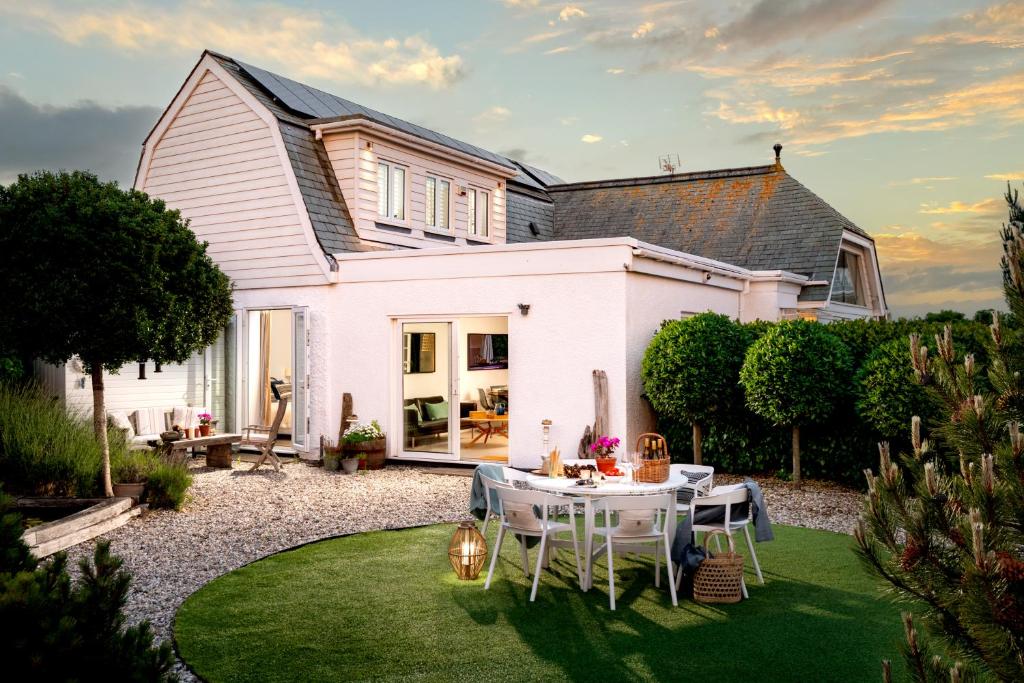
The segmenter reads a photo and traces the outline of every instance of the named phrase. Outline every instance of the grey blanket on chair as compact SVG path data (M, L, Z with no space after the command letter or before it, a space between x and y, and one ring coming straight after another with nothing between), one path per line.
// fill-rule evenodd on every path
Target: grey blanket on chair
M755 540L759 542L775 540L760 485L748 478L743 482L749 493L749 502L732 506L731 518L745 518L748 513L748 504L755 528ZM677 525L672 552L673 561L679 562L683 559L682 554L685 547L693 542L693 525L716 524L723 523L725 518L725 505L698 508L695 520L689 515Z
M484 520L488 508L486 498L486 488L480 476L484 475L493 480L501 482L505 481L503 466L494 464L481 464L475 469L471 488L469 510L478 520ZM500 502L496 492L491 490L491 509L495 511L500 510Z

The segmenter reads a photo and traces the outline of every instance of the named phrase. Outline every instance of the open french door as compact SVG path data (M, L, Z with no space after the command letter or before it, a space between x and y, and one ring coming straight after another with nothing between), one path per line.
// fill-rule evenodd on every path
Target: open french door
M308 358L309 336L309 316L307 307L294 307L291 309L292 319L292 444L295 451L309 452L309 427L308 396L309 381Z
M423 460L458 460L460 444L460 398L458 363L458 321L454 319L397 319L396 324L396 338L394 346L393 363L396 373L393 397L393 424L399 427L391 431L401 435L396 455L403 458Z

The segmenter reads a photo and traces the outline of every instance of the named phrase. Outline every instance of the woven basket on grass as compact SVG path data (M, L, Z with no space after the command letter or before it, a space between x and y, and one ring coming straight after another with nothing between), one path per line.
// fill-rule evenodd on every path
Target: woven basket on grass
M705 548L711 549L709 541L715 534L721 534L727 537L729 551L719 553L713 557L709 554L700 564L694 575L693 593L695 601L706 603L738 603L742 598L742 586L744 562L744 557L736 553L732 537L722 531L715 530L707 534L704 539Z

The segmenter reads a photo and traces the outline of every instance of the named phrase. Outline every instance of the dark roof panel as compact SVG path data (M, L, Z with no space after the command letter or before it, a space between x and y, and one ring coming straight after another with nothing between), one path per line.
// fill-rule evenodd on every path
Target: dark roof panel
M501 166L514 168L512 162L505 157L426 128L371 109L337 96L237 60L233 60L240 68L288 109L309 119L322 120L339 119L356 115L361 116L380 124L451 148Z
M785 270L830 283L844 230L867 234L782 170L771 165L739 169L551 186L546 189L554 204L554 239L577 239L628 236L678 251L707 257L754 270ZM801 300L822 299L827 287L805 288Z

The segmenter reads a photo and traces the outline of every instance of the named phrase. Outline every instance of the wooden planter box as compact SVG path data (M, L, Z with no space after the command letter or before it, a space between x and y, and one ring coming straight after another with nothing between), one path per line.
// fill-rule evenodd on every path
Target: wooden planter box
M343 447L343 453L355 457L361 457L360 468L374 470L382 469L384 467L386 454L386 438L383 438L356 444L345 444Z

